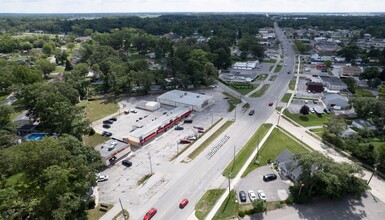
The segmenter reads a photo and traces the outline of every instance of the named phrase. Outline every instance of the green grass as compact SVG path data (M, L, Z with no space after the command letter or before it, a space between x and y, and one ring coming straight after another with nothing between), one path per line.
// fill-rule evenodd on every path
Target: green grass
M290 81L289 84L289 88L290 90L294 90L295 88L296 81Z
M325 130L323 129L325 128L313 128L315 129L310 129L310 131L317 135L321 137Z
M134 61L144 59L146 59L146 57L141 55L137 53L132 53L130 57L130 61Z
M327 70L328 74L328 75L333 76L333 72L329 69Z
M97 206L93 209L88 209L87 212L87 219L90 220L97 220L101 218L106 212L107 211L101 211L100 209L100 205ZM109 210L114 206L109 204L107 209Z
M274 81L277 77L278 76L274 75L270 77L269 80L270 81Z
M277 65L274 71L276 73L280 72L283 66L281 65Z
M217 201L220 197L225 191L227 189L213 189L206 191L206 192L198 202L195 207L195 215L199 220L203 220L211 210Z
M236 193L233 189L228 196L214 216L213 219L238 219L238 217L239 203L236 202L237 198Z
M139 179L137 182L137 186L138 186L147 181L153 174L152 172L151 174L147 174Z
M0 102L2 102L6 100L6 99L10 94L11 93L0 92Z
M267 165L268 160L274 161L276 157L286 149L288 149L291 153L295 154L304 152L308 152L308 150L302 146L290 137L281 131L279 129L275 128L262 147L259 153L254 160L258 160L259 162L258 164L254 162L250 163L244 174L241 176L244 177L257 168L261 166Z
M254 84L247 84L249 85L243 84L239 84L237 85L232 85L229 87L243 95L245 95L252 91L256 88L258 87Z
M288 117L299 124L305 127L314 126L321 126L329 119L331 114L319 114L321 115L311 113L305 116L301 114L294 114L290 113L286 108L284 111L284 115Z
M282 97L281 102L288 103L292 94L293 93L287 93Z
M355 90L355 96L371 97L375 97L374 96L370 91L364 89L358 88L356 89Z
M86 143L86 145L94 147L105 142L106 141L110 139L111 138L107 137L101 135L97 133L93 134L95 135L89 136L84 136L83 141L85 145Z
M114 216L112 220L120 220L125 217L121 216L122 215L122 211L121 211L116 215ZM124 214L126 217L126 219L129 219L129 212L125 209L123 209Z
M261 62L268 63L275 63L276 61L276 59L265 59Z
M225 92L223 94L228 98L227 100L229 104L229 106L227 111L230 112L234 109L236 105L240 104L242 101L239 99Z
M257 146L259 141L264 137L270 128L271 128L272 124L263 124L253 135L250 139L243 147L238 153L235 158L235 162L233 161L229 164L228 165L222 173L225 177L225 175L227 176L229 172L230 174L230 178L234 178L239 172Z
M14 112L11 114L10 119L13 120L24 111L27 109L23 106L15 106L14 108L13 106Z
M231 125L233 124L233 121L226 121L222 126L209 137L198 147L191 153L187 156L191 159L194 159L203 151L216 139Z
M242 107L243 110L244 108L244 112L245 111L250 108L250 104L249 103L245 103Z
M257 80L263 81L264 80L267 78L268 74L263 74L259 75L256 79Z
M119 110L118 101L119 100L113 99L106 99L108 100L103 100L87 101L86 110L86 117L92 122L103 118L107 116L115 113Z
M269 72L271 72L274 66L275 65L273 65L269 67Z
M255 92L250 96L252 97L261 97L268 89L270 85L269 84L265 84L261 89Z
M64 66L56 66L54 72L64 72L65 68Z

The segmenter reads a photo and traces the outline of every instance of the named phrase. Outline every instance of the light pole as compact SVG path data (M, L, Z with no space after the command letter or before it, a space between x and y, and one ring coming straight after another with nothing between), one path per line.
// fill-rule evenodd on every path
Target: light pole
M299 191L298 196L300 196L302 188L304 185L302 182L301 180L300 185L301 183Z
M235 164L235 162L236 148L236 145L234 145L233 156L233 160Z
M152 169L152 164L150 152L149 151L148 156L150 164L150 174L151 176L153 172Z
M178 144L179 144L177 140L176 145L177 149L177 153L179 153L179 149Z
M230 181L230 177L231 173L229 171L228 173L228 177L227 175L228 181L228 185L229 195L231 191L230 186L231 182Z
M123 206L120 198L119 197L119 202L121 207L123 216L125 220L127 219L126 216L126 214L125 214Z
M372 173L370 178L367 183L369 186L369 184L372 179L374 175L377 170L377 166L380 164L377 163L375 164L374 165L374 169Z

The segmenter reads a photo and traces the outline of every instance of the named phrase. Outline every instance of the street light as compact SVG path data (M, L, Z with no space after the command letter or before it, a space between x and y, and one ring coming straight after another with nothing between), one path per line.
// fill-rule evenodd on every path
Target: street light
M153 172L152 169L152 164L150 152L149 151L148 156L150 164L150 174L151 176Z
M375 172L377 171L377 167L379 164L380 163L376 163L375 165L374 163L374 168L370 178L367 183L369 186L369 184L373 177Z
M298 195L299 197L302 189L302 188L304 185L301 180L300 184L301 183Z

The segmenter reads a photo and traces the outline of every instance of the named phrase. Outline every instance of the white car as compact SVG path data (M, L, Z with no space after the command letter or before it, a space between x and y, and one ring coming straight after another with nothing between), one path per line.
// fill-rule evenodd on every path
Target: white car
M266 196L263 190L258 190L257 192L260 199L264 200L265 202L266 200Z
M309 112L314 113L315 113L315 112L314 108L309 108Z
M96 181L99 182L107 181L109 179L108 175L98 173L97 175L96 173Z
M256 195L254 191L250 190L249 189L248 194L251 202L254 202L252 201L256 200Z

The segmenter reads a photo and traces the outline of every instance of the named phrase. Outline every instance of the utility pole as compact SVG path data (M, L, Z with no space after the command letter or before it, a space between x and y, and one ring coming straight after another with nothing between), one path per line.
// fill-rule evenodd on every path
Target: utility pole
M176 145L177 149L177 153L179 153L178 142L177 140Z
M370 178L367 183L369 186L369 184L372 179L374 175L374 174L377 170L378 163L376 164L374 164L374 169L372 173Z
M234 121L236 121L236 111L237 107L235 105L234 117Z
M150 174L151 176L153 172L152 169L152 164L150 152L149 151L148 156L150 164Z
M119 202L121 207L122 213L125 220L127 219L126 216L126 214L125 214L123 206L120 198L119 197Z
M229 196L231 191L230 186L231 182L230 181L230 174L231 174L229 171L227 178L228 176L228 184Z
M236 145L234 145L233 159L234 163L235 163L236 149Z

